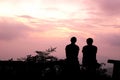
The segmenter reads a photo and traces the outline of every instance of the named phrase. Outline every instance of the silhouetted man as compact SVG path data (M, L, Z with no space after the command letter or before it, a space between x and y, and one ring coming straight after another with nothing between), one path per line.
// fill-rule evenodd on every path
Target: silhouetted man
M82 63L85 68L91 73L89 74L95 74L96 69L97 65L96 55L97 53L97 47L91 44L93 44L93 39L92 38L88 38L86 41L87 43L88 44L84 46L82 50L83 56Z
M65 49L66 53L66 57L67 67L68 72L71 72L68 74L72 74L73 77L73 75L77 75L77 74L79 70L79 63L78 58L79 50L79 46L78 46L75 44L77 40L76 37L72 37L70 41L71 41L71 44L67 45Z

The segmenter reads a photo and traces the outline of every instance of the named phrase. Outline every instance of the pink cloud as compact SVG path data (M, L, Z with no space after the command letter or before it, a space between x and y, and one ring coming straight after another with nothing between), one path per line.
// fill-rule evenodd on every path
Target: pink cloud
M27 15L20 15L22 16L17 16L19 17L29 19L35 19L31 16Z
M86 2L85 6L88 8L88 12L90 9L91 14L98 15L96 16L108 17L119 16L120 11L119 6L120 8L120 1L118 0L96 0L92 1L94 0L90 0L88 1L84 1Z
M11 40L16 39L20 37L22 37L22 38L28 35L27 32L28 30L29 32L30 28L24 24L20 22L13 20L15 19L9 18L1 18L0 21L0 40Z
M100 39L99 40L105 41L102 43L107 43L105 44L113 47L114 46L115 47L119 47L120 49L120 37L119 33L116 33L112 32L110 33L100 33L102 34L99 33L96 35L101 36L102 36L102 38L98 37L96 37Z
M119 15L120 11L119 6L120 8L120 1L118 0L96 0L97 3L99 8L106 13L110 15Z

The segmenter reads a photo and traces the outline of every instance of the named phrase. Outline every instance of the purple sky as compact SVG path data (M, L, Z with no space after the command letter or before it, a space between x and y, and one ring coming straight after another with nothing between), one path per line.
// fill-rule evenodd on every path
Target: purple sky
M57 47L56 52L51 55L53 55L59 58L65 58L65 52L64 50L66 45L70 43L70 41L69 41L72 36L76 36L78 41L77 40L77 45L81 46L80 47L80 53L79 57L81 60L82 54L81 50L83 46L87 44L85 42L88 37L92 37L94 39L94 43L98 48L98 55L97 53L98 60L102 60L101 56L102 57L106 60L111 59L120 59L120 8L120 0L0 0L0 45L1 43L0 50L0 59L8 59L13 57L15 60L15 58L24 57L29 54L35 55L34 51L39 50L44 50L51 47Z

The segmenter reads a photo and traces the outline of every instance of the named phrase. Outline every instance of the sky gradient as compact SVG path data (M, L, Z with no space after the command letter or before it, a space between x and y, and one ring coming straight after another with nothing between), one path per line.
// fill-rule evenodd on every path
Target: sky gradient
M79 45L80 49L79 56L80 60L82 56L82 47L87 44L85 42L88 37L92 37L94 40L94 45L98 46L98 51L97 56L98 60L119 59L120 59L120 0L0 0L0 59L4 59L15 58L24 57L29 54L35 55L35 51L38 50L44 50L51 47L57 47L56 52L51 55L58 57L59 58L65 58L65 46L70 43L70 39L72 36L76 36L78 41L77 40L77 45Z

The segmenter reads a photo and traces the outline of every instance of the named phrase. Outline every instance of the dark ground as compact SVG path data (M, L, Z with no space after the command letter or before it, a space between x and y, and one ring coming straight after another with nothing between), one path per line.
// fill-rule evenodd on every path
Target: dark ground
M111 80L111 77L106 74L104 73L106 72L101 72L105 70L101 70L103 69L97 71L97 73L93 75L92 76L90 72L90 74L85 70L81 68L83 66L80 66L80 71L76 72L75 72L71 70L66 70L65 62L63 61L48 62L44 63L38 63L30 62L14 61L0 61L0 80L25 80L23 79L31 80L66 80L64 79L69 80L70 78L70 80L74 79L72 80L93 80L91 79L98 80Z

